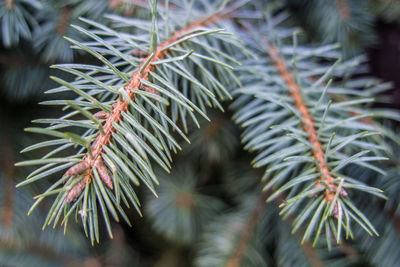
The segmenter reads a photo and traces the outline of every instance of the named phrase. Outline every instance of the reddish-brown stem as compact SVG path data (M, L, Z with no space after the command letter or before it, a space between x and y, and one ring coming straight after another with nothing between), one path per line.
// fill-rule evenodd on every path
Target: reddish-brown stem
M118 123L121 121L122 113L128 110L130 100L134 98L135 94L133 90L141 90L141 80L148 80L149 74L153 71L156 66L151 64L153 62L164 59L169 52L169 50L165 48L172 43L179 40L181 36L198 27L208 25L223 17L225 15L217 13L205 19L198 20L186 27L174 33L169 39L158 45L153 57L150 55L142 60L143 64L137 68L139 69L131 75L131 78L124 88L130 99L119 99L113 104L111 112L105 121L102 132L99 132L93 143L90 151L86 155L83 160L87 162L88 168L91 170L95 165L95 163L101 156L103 152L103 146L110 144L113 132L115 132L114 123ZM89 170L89 177L92 178L92 174ZM144 66L144 62L148 62L146 66ZM92 180L88 179L88 184Z
M15 5L14 0L5 0L5 3L8 9L13 9Z
M72 8L70 6L66 6L61 9L60 17L59 17L57 26L56 31L59 35L63 35L67 33L69 21L71 17Z
M308 259L312 267L322 267L325 265L319 257L316 251L313 247L310 242L306 241L302 244L302 248Z
M351 15L351 11L348 3L347 0L336 0L336 3L340 17L345 21L349 19Z
M28 252L35 255L48 259L53 259L61 261L65 263L75 263L74 267L75 266L83 266L82 263L85 260L74 257L72 254L68 254L62 251L57 251L50 246L45 246L40 244L40 242L25 242L22 247L19 241L13 238L6 238L0 237L0 248L4 249L10 253L20 254L24 252Z
M339 244L338 248L339 248L340 252L341 250L346 256L346 257L352 260L355 260L359 258L360 257L359 252L352 247L347 243L343 241Z
M148 80L149 73L150 73L154 70L155 66L150 63L164 59L169 52L169 49L163 50L163 49L180 38L180 36L199 26L206 26L220 17L218 15L214 15L204 20L199 20L191 24L185 28L174 33L174 35L158 46L152 59L150 55L143 60L143 62L149 62L145 68L144 67L140 73L141 66L137 71L132 74L130 80L125 87L125 90L130 99L134 98L135 94L133 90L140 90L141 79ZM103 152L103 146L109 144L113 133L115 130L113 124L120 122L122 113L128 109L129 103L131 101L124 99L120 99L114 104L110 115L105 122L103 129L103 133L99 133L92 146L91 153L87 153L87 159L90 166L93 166L94 162Z
M303 100L300 89L291 73L287 68L284 60L279 53L276 47L272 44L268 44L269 53L272 60L280 75L284 80L286 84L290 90L290 95L295 102L295 107L300 113L303 119L302 126L304 130L308 135L308 140L313 147L312 153L317 162L319 166L321 177L320 175L320 180L323 181L331 187L331 189L337 188L334 184L334 179L332 176L326 163L324 150L318 138L317 130L316 130L314 121L306 105ZM326 189L326 198L325 198L328 202L332 201L335 194L334 190Z
M66 6L64 7L63 7L60 14L58 23L56 29L57 34L62 35L66 34L68 27L72 9L70 6Z
M227 262L226 267L239 267L242 259L251 240L253 234L258 224L261 217L265 211L266 207L265 199L275 191L271 190L260 195L260 196L251 212L249 217L241 232L241 234L237 245L231 256ZM323 267L324 265L323 261L319 257L315 250L309 242L305 241L301 246L310 263L314 267ZM278 206L285 201L282 197L278 197L275 201ZM289 221L293 222L293 218L289 216Z
M261 215L264 213L266 206L265 200L269 194L269 192L261 194L254 206L254 207L249 216L248 219L244 225L240 235L238 243L230 257L227 261L226 267L239 267L242 259L250 242L254 232L259 222Z
M177 193L175 201L175 202L178 207L183 209L190 210L194 209L196 205L195 200L190 192L181 191Z
M400 234L400 216L398 215L394 209L390 209L384 208L386 209L383 209L388 217L391 219L393 226L398 234Z
M4 175L2 192L3 194L3 210L1 216L1 222L4 228L7 230L11 229L13 223L14 211L14 197L15 189L14 185L15 181L15 176L16 174L14 164L14 154L12 146L12 141L6 129L8 129L7 125L2 125L2 132L0 135L0 152L1 164L0 166L3 171L3 175Z
M211 122L206 129L203 136L202 137L204 141L207 141L213 137L217 134L218 134L220 130L224 127L229 120L223 115L221 115Z

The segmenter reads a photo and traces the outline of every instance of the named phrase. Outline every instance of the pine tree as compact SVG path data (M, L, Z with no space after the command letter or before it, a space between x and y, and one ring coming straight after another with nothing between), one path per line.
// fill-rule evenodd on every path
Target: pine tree
M378 3L374 1L247 1L178 0L48 1L9 0L1 3L3 61L10 66L2 72L7 103L39 99L44 107L31 127L25 128L29 135L18 133L29 111L16 104L2 108L17 111L1 120L4 125L2 158L7 158L2 167L0 262L8 266L33 265L89 264L151 266L311 266L367 264L373 266L395 266L399 259L400 236L398 227L400 175L398 159L400 140L396 132L400 118L398 111L387 108L387 92L392 86L370 75L366 57L357 53L377 41L372 32L375 17L393 20L400 9L398 3ZM13 151L27 145L19 155Z

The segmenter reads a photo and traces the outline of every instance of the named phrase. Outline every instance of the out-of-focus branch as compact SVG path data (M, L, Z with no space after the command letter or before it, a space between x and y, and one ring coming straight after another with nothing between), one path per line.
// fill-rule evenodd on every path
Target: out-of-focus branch
M313 267L323 267L324 265L323 261L322 261L314 248L310 242L306 241L305 242L301 244L301 246L304 252L310 263ZM275 200L275 204L279 207L282 203L284 203L286 197L282 196L278 196ZM293 216L288 216L288 221L292 224L294 220ZM296 235L301 241L301 236L297 231Z
M12 226L14 214L14 197L15 187L14 189L16 170L15 172L14 159L14 152L12 146L12 142L8 132L9 127L6 125L5 120L1 120L0 143L0 167L4 177L3 182L3 188L1 189L3 198L3 211L1 215L1 221L5 229L10 229Z
M13 9L15 6L14 0L5 0L5 3L8 9Z
M347 0L336 0L336 3L340 17L344 20L346 21L347 20L351 17L351 11L348 3Z
M69 6L64 6L66 7L62 8L58 23L57 27L56 28L56 32L60 35L64 35L67 31L72 10L73 9Z
M268 196L270 192L266 192L261 194L254 206L254 207L250 214L247 221L242 230L236 247L231 256L227 262L226 267L239 267L242 259L250 242L256 228L260 219L266 208L265 200Z

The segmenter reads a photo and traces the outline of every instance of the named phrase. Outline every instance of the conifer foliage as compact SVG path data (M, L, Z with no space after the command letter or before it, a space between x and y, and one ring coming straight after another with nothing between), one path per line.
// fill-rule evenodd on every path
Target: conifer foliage
M197 123L195 112L206 117L206 106L213 106L222 108L218 99L224 100L230 96L221 77L233 77L232 67L225 62L228 57L221 49L224 45L235 45L235 40L229 41L230 35L222 29L206 27L232 11L224 6L210 6L208 10L196 10L200 15L193 14L190 18L176 10L166 13L164 29L158 27L157 1L153 1L151 6L151 17L149 21L110 16L111 23L116 25L116 30L86 19L81 20L95 28L91 32L79 26L73 26L78 31L87 36L92 41L82 42L67 38L75 47L98 58L105 65L102 67L77 64L60 64L53 67L76 75L77 79L71 83L57 77L52 77L60 86L47 92L52 93L71 91L79 96L74 100L50 100L42 104L64 105L68 113L59 119L39 119L34 122L52 125L45 128L26 128L31 132L48 135L57 138L28 147L25 152L49 146L59 146L40 159L22 162L18 165L44 165L28 176L19 186L42 179L61 170L67 169L58 181L38 197L33 207L40 203L46 196L58 194L44 224L60 223L66 226L70 216L77 213L81 215L83 225L92 240L99 240L98 217L102 212L110 237L112 237L109 215L119 222L119 214L129 225L130 223L122 207L132 205L140 212L140 204L133 186L142 183L157 197L154 185L160 183L154 173L150 158L156 162L168 172L170 168L171 153L182 149L171 132L176 133L189 142L183 130L176 124L178 120L183 122L183 129L187 127L185 122L189 119ZM72 146L76 146L78 150L77 154L66 157L56 157L58 153ZM65 127L81 127L83 135L65 131ZM187 20L187 26L178 29L177 21ZM129 33L118 31L128 27L133 28L134 33ZM167 106L170 106L171 115L167 114ZM135 54L145 54L142 59ZM180 84L187 88L179 90ZM206 51L212 45L212 51Z
M177 0L65 1L34 1L10 0L1 3L2 45L8 49L18 46L35 51L37 59L51 65L53 88L48 90L41 104L51 112L50 117L32 120L33 126L25 129L29 134L28 145L18 157L21 173L29 171L26 178L17 182L18 200L7 208L13 197L8 192L0 204L0 211L16 214L14 227L0 227L0 240L12 240L15 250L26 252L31 247L18 245L26 234L22 229L20 212L24 208L36 223L43 222L43 229L51 225L59 243L62 230L68 238L64 245L72 248L66 254L69 262L84 262L92 256L86 240L81 240L80 228L94 247L105 245L106 257L95 259L108 264L141 263L140 258L149 245L151 264L164 265L164 260L175 266L302 266L347 265L366 262L382 266L392 266L400 256L398 251L378 247L400 243L398 227L400 174L397 157L400 144L396 131L400 118L398 111L377 107L385 106L384 94L392 85L370 76L365 56L350 57L373 41L368 35L374 16L392 17L396 10L386 11L391 4L374 3L359 6L357 0L329 1L311 1L306 5L300 1L249 1ZM0 248L0 262L13 265L18 264L13 254L8 255ZM51 250L53 240L44 234L37 236L49 241L38 247ZM371 12L373 5L380 6L379 11ZM319 16L321 24L310 23ZM307 7L296 13L298 6ZM54 253L61 253L58 245ZM305 19L306 14L316 15Z
M246 149L259 152L253 162L253 166L267 168L262 180L267 182L263 190L276 189L267 201L272 200L287 190L286 202L281 205L283 216L295 214L293 232L306 224L303 241L315 235L314 244L316 244L321 231L325 231L328 244L330 234L335 235L336 242L340 243L342 232L347 236L352 236L351 221L357 222L370 234L378 234L371 223L353 203L351 199L350 190L358 190L385 198L381 190L367 185L355 177L348 176L344 168L349 165L356 165L362 168L369 168L378 173L384 173L381 169L369 162L387 160L380 150L384 149L379 138L375 138L379 133L370 123L371 111L362 107L373 100L362 95L349 100L347 95L356 81L349 79L343 84L343 74L352 72L353 62L338 63L331 65L318 62L324 59L328 62L335 59L335 55L330 53L335 46L324 46L317 48L297 46L295 32L293 48L284 51L283 40L275 40L273 32L258 40L260 53L266 60L246 63L243 71L243 86L235 91L239 96L232 106L236 109L235 120L245 128L242 138ZM260 34L268 32L283 16L278 16L270 20ZM335 91L335 97L344 100L333 102L330 95ZM257 72L250 74L253 69L247 69L246 66L257 66ZM378 88L373 85L364 92L371 91ZM294 30L285 29L288 33ZM283 47L278 49L277 43ZM288 63L288 58L293 61Z

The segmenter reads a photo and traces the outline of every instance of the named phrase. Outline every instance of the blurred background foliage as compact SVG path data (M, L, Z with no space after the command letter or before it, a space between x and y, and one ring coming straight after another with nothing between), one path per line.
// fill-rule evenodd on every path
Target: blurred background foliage
M91 58L73 50L63 36L69 36L76 40L83 38L69 24L80 25L79 16L102 22L104 14L116 13L130 17L140 16L140 9L147 1L123 0L1 0L0 5L0 81L0 116L0 266L217 266L237 266L238 259L241 266L394 266L400 262L400 168L398 144L392 143L393 156L389 161L390 169L385 180L375 182L384 188L390 200L378 203L372 208L365 202L363 207L382 235L378 239L363 235L363 240L351 241L331 250L313 248L307 242L300 245L300 236L290 234L290 221L282 221L278 214L279 199L265 206L260 199L259 181L263 173L250 167L251 157L241 149L239 137L240 130L231 120L231 114L212 111L210 123L204 120L200 129L191 131L190 139L192 143L176 156L172 174L159 173L161 183L158 189L159 198L147 197L148 192L140 192L144 201L143 219L133 210L127 215L133 219L133 229L124 224L113 224L114 239L103 235L100 243L92 247L78 225L68 225L68 234L64 236L62 228L40 230L48 204L42 205L27 218L26 213L33 202L33 196L47 186L46 182L34 186L16 190L15 183L22 180L28 170L14 167L15 162L28 158L18 152L29 144L39 141L40 137L25 134L22 130L33 119L49 113L59 114L58 109L36 105L49 97L42 93L56 85L48 77L55 74L67 81L70 77L48 67L54 63L93 63ZM360 53L367 53L372 74L393 83L393 89L388 92L381 106L400 107L400 5L399 1L367 0L287 0L286 5L311 42L326 43L340 42L344 59ZM391 125L396 135L398 126Z

